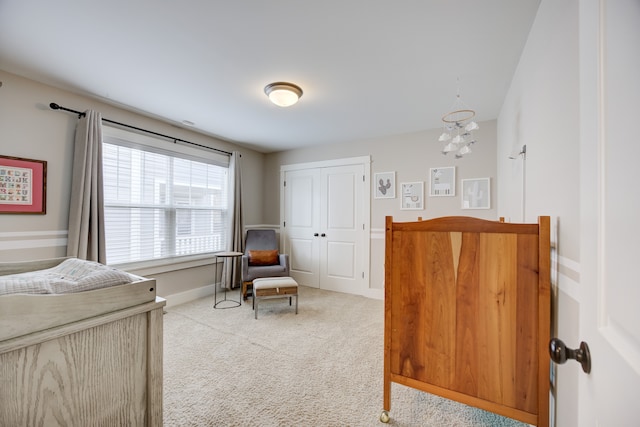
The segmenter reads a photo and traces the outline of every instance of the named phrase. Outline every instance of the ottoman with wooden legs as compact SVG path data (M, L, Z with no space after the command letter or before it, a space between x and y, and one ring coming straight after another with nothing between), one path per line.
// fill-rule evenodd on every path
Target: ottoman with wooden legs
M264 278L258 278L253 280L253 306L256 320L258 316L258 312L259 302L264 299L289 298L289 304L291 305L293 296L296 300L295 313L298 314L298 284L292 277L266 277Z

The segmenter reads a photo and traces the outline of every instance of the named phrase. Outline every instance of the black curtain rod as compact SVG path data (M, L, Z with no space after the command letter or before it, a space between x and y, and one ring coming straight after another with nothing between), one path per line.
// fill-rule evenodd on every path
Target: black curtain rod
M152 131L118 122L104 118L102 118L102 122L103 121L120 126L137 130L143 132L166 138L174 141L174 143L181 142L189 144L203 148L215 151L231 156L233 153L219 149L195 143L182 139L159 133ZM62 110L77 114L79 118L84 117L86 113L63 107L55 103L50 103L50 108L54 110Z

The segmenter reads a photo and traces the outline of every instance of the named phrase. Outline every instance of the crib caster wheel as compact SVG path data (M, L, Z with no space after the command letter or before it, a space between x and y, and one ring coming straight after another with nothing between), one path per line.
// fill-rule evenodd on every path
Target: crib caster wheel
M383 423L389 423L390 419L388 411L384 410L383 410L380 416L380 421Z

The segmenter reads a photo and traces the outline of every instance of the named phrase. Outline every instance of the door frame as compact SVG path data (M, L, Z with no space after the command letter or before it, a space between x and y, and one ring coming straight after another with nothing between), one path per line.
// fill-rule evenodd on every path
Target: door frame
M379 290L371 289L370 272L370 241L371 213L371 184L370 180L371 168L371 155L362 156L293 164L281 165L280 170L280 229L285 231L284 221L285 207L284 188L285 176L287 172L298 170L321 168L352 165L362 165L364 169L364 188L362 198L362 219L364 225L362 243L362 269L364 273L364 282L366 286L362 294L364 296L372 298L378 298ZM280 232L280 246L285 248L285 232Z

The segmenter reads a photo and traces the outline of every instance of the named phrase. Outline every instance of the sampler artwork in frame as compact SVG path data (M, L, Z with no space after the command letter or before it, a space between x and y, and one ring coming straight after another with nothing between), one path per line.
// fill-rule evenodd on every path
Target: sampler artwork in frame
M444 167L440 168L430 168L430 180L429 195L433 197L434 196L448 197L455 196L455 167Z
M45 161L14 157L0 155L0 214L46 214L46 184L47 162Z
M381 172L375 174L374 179L375 192L374 193L376 199L389 198L395 198L395 172Z
M401 183L401 210L420 210L424 209L424 193L423 182L409 182L405 183Z
M461 180L462 190L462 209L490 209L490 178L477 178L475 179L465 179Z

